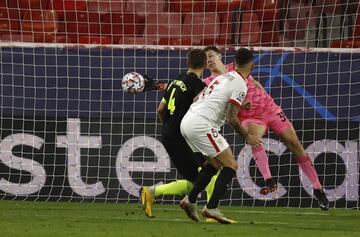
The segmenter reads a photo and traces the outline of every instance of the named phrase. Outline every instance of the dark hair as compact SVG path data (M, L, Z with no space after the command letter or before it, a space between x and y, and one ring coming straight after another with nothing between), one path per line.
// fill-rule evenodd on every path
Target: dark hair
M206 62L207 58L205 53L203 50L199 49L193 49L188 53L187 58L188 66L193 69L203 68L206 66Z
M221 54L220 50L215 46L213 45L209 45L211 46L207 46L203 49L205 53L211 50L219 54Z
M235 57L236 66L238 67L242 67L247 64L253 60L253 56L252 51L249 50L245 48L239 48L241 49L237 50Z

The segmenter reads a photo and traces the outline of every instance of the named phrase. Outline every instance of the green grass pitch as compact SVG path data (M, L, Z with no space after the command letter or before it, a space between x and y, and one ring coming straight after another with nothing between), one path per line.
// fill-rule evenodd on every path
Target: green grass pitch
M30 236L39 237L44 236L48 237L63 236L67 237L74 236L80 236L89 237L93 236L140 237L192 237L209 236L226 237L230 236L243 237L271 236L278 237L286 236L293 237L299 236L304 237L331 237L360 236L360 212L356 210L333 209L327 212L323 212L317 209L282 208L246 207L222 207L223 212L230 218L236 219L239 223L231 225L223 225L216 223L209 224L204 222L196 223L188 219L178 205L155 205L153 210L156 217L151 219L145 217L140 207L135 204L67 203L9 201L0 201L0 237Z

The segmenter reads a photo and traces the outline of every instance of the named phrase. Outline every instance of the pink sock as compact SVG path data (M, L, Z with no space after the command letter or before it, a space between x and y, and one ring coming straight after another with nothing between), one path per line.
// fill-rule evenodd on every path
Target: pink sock
M322 186L319 181L317 173L313 164L311 160L308 155L304 155L306 156L298 157L297 156L297 160L299 165L307 177L308 177L312 184L314 190L315 189L322 189Z
M262 175L265 180L272 178L268 163L268 157L263 146L256 148L252 148L252 152L254 160L255 160L256 164Z

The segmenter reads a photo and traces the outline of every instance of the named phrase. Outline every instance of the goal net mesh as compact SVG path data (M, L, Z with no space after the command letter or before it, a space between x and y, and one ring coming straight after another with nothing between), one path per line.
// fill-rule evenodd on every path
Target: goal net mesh
M161 124L156 113L163 91L148 91L132 95L121 90L121 79L126 73L135 71L153 78L158 82L167 83L186 70L186 54L190 48L212 45L220 46L224 64L232 63L234 54L239 47L250 47L255 54L253 77L260 82L292 122L306 151L313 160L321 182L332 205L338 207L359 207L359 193L360 49L360 22L358 1L314 0L205 1L69 0L5 0L0 2L0 199L107 202L138 202L140 186L156 185L182 179L171 162L161 142ZM312 196L311 184L300 170L294 157L272 131L264 137L265 147L268 153L271 172L279 187L277 192L263 196L258 192L265 183L251 155L251 148L226 124L222 132L233 150L240 168L223 200L221 205L304 207L318 206ZM160 203L177 203L181 197L162 196L155 199ZM211 74L207 69L203 77ZM201 201L207 197L202 193Z

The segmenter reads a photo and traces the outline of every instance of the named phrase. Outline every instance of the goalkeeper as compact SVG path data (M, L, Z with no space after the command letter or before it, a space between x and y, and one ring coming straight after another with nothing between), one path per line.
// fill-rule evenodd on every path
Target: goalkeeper
M152 78L146 75L143 75L143 77L145 81L145 86L143 90L143 92L155 90L164 90L167 85L166 83L160 83L156 81ZM133 89L130 89L125 92L132 94L136 94L137 92L137 91Z
M194 153L182 136L180 130L180 124L184 116L198 94L203 90L204 86L200 78L206 66L206 55L203 50L195 49L188 53L187 59L188 67L188 71L182 74L175 80L168 84L164 92L164 96L158 107L159 116L163 123L162 134L162 142L177 170L187 180L180 180L162 185L149 187L145 186L140 189L140 197L142 206L146 216L153 217L152 212L152 204L156 196L165 195L186 195L193 187L192 183L196 180L199 168L205 159L200 153ZM213 189L214 181L208 185L208 197L210 197ZM215 180L216 176L212 178Z

